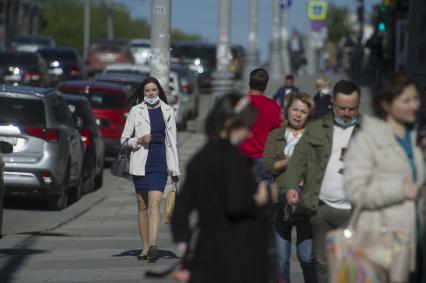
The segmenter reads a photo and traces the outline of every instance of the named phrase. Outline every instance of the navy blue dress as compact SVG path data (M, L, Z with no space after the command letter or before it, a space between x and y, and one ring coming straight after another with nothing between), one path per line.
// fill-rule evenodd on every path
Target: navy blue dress
M148 155L145 170L145 176L132 175L136 192L140 192L159 191L163 192L167 181L167 163L165 145L165 124L162 113L161 108L148 109L150 119L151 131L151 140L149 146Z

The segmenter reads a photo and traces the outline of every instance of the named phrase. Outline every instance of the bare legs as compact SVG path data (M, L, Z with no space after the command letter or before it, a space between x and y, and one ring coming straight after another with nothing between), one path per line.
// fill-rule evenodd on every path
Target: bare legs
M151 191L147 193L137 193L138 213L138 217L139 231L143 245L143 250L142 254L143 256L147 255L148 251L151 246L156 246L160 216L160 204L162 196L162 191ZM149 210L149 216L148 213L148 208Z

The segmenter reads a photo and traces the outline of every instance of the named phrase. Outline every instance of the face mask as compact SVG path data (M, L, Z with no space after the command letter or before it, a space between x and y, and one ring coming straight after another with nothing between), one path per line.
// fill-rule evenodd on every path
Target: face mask
M149 106L153 106L157 105L157 104L159 101L159 96L151 97L149 97L145 96L144 99L145 103Z
M340 127L344 129L345 129L358 124L358 120L357 117L351 118L349 121L345 122L341 119L339 117L335 116L334 119L335 124Z
M327 88L324 89L323 90L322 88L321 93L325 95L329 95L331 93L331 89Z

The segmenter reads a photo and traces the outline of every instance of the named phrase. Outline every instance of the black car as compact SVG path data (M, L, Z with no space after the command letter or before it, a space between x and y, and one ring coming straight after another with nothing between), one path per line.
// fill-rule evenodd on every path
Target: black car
M0 51L0 65L1 79L5 84L14 85L21 85L41 87L48 87L51 83L51 79L48 73L47 65L44 59L37 53L29 52L7 51Z
M46 60L48 67L48 71L52 78L55 84L60 81L67 80L83 79L85 77L85 73L83 61L79 54L78 50L73 48L43 48L36 51Z
M84 157L82 173L83 183L83 193L89 193L101 187L103 183L104 150L104 142L89 102L86 97L67 94L63 94L64 97L67 102L75 122L77 129L79 130L84 147Z
M184 64L198 76L199 82L200 87L205 88L211 88L212 75L216 67L216 45L210 43L194 42L180 42L172 45L171 56L171 62Z

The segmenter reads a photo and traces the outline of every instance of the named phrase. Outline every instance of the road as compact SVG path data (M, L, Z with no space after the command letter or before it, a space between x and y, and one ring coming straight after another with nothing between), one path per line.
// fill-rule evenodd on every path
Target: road
M70 283L79 282L129 283L134 282L172 282L168 280L151 281L143 277L143 271L153 268L164 269L177 260L175 248L171 241L169 226L161 224L159 234L159 243L161 259L153 266L136 260L140 245L136 221L137 207L131 183L124 179L113 177L107 168L104 173L104 186L97 191L84 196L81 200L60 211L46 211L42 202L6 200L3 231L5 237L0 240L0 283L17 282L66 282ZM200 119L189 123L187 131L178 133L179 156L183 169L188 160L205 141L204 136L200 133L210 101L210 96L206 95L201 98L200 111ZM303 282L301 271L296 259L294 250L292 257L292 282ZM370 93L363 87L363 97L361 101L361 113L369 113ZM312 87L314 78L299 80L299 86L306 92L313 93ZM274 86L269 86L269 92L273 91ZM242 92L247 91L241 87Z

